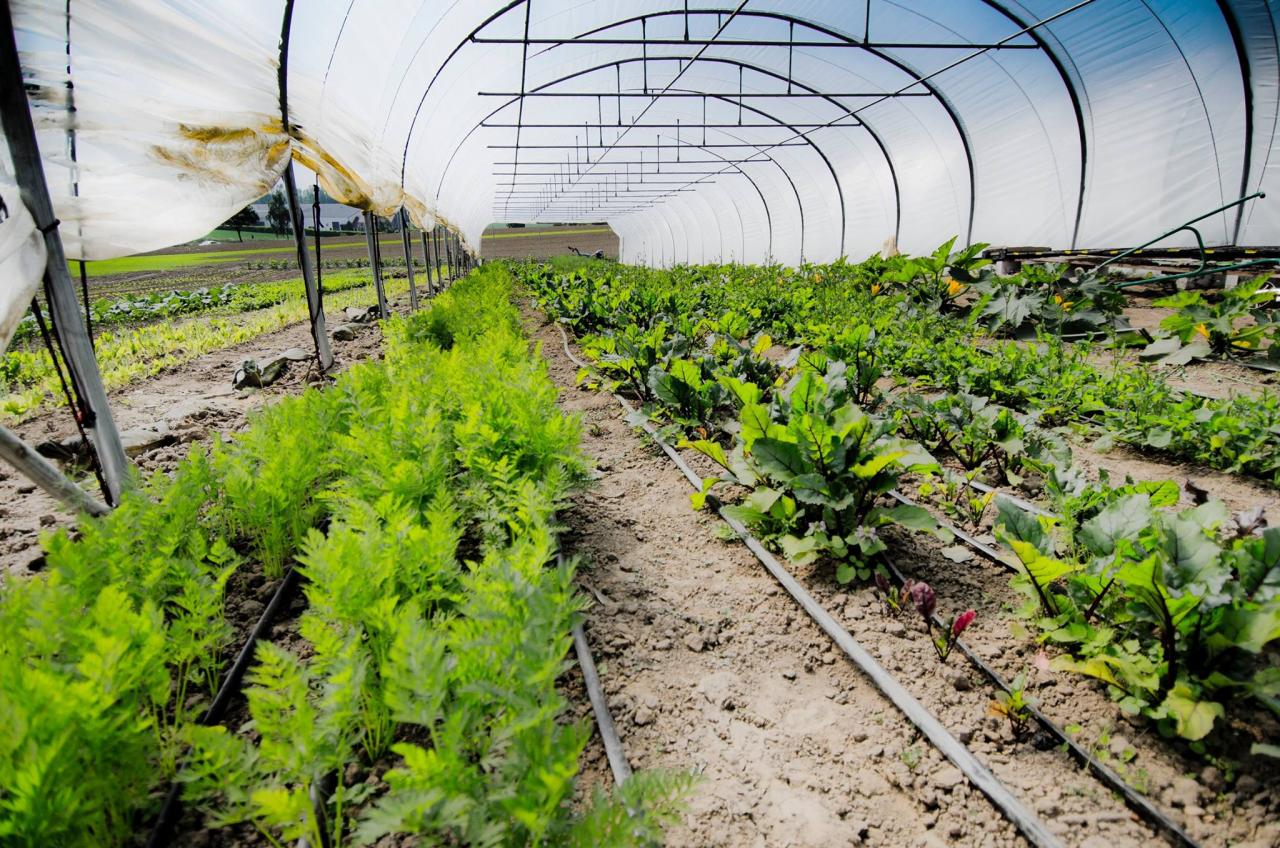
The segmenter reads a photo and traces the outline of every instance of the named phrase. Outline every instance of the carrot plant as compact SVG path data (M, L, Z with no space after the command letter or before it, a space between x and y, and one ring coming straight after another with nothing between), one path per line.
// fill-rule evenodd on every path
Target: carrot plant
M554 554L554 513L566 492L583 479L576 422L561 415L544 366L516 331L506 275L497 270L475 275L419 316L387 323L385 362L357 365L325 396L348 413L328 419L332 448L323 490L313 497L332 517L326 531L310 530L299 555L310 603L299 628L310 649L301 654L274 648L262 656L248 694L256 738L203 730L189 734L194 753L183 777L186 797L214 824L249 823L278 844L301 837L341 845L404 832L430 842L517 845L562 842L587 829L597 832L596 817L576 820L567 807L587 732L583 724L562 721L567 704L556 688L580 605L570 564L547 567ZM365 782L348 783L346 775L394 752L387 793L374 796ZM662 805L654 812L660 822L677 803L686 779L652 777L645 781ZM632 845L650 830L613 829L606 844Z

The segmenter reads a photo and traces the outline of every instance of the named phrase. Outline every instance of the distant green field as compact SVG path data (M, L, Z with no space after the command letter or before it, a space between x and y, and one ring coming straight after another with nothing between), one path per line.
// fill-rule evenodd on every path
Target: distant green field
M237 241L238 239L237 234L235 230L218 229L213 231L200 240ZM279 240L279 236L272 233L246 232L242 232L243 241L256 240Z
M560 235L571 236L593 234L608 233L612 231L609 227L586 228L564 228L543 229L523 232L522 231L483 234L483 239L527 238L532 237Z
M171 270L231 262L274 254L286 258L292 256L293 248L291 241L276 246L200 252L128 256L88 262L86 268L88 277L99 277L120 274ZM364 247L366 243L363 238L351 240L324 242L324 248L335 248L357 246ZM385 245L389 239L399 240L399 234L389 235L384 234L381 239ZM73 275L78 275L78 267L73 261L68 263Z

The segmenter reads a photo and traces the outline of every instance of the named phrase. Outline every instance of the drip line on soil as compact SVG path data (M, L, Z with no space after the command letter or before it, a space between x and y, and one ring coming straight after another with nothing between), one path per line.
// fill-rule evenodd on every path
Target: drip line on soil
M1041 848L1059 848L1063 843L962 743L958 741L926 707L905 689L781 564L744 526L726 514L716 498L708 495L708 501L716 506L718 514L767 570L818 625L846 654L893 704L977 787L1029 842ZM701 492L701 480L649 421L644 421L644 429L697 490ZM557 323L567 356L580 367L590 367L572 354L565 329ZM614 397L630 415L635 411L626 399L614 392Z
M1161 811L1144 795L1136 790L1113 770L1094 756L1034 705L1026 704L1024 708L1042 728L1062 744L1071 755L1111 788L1120 793L1128 807L1179 845L1189 848L1200 848L1200 844ZM956 639L955 644L974 667L996 686L1007 693L1011 693L1011 686L997 671L983 660L960 639ZM886 557L885 563L900 586L907 581L900 569ZM945 632L948 626L936 613L931 616L933 623Z
M301 573L290 566L241 648L234 663L228 671L212 702L197 722L204 727L219 722L231 701L240 691L244 676L253 657L257 642L265 637L279 611L291 598L301 581ZM173 835L172 830L177 821L181 807L181 783L175 780L172 784L147 840L145 848L162 848L170 843Z
M571 628L576 656L583 675L584 683L616 785L620 787L632 776L632 769L627 759L623 745L608 707L599 676L582 623L579 621ZM557 563L563 563L563 552L557 551Z

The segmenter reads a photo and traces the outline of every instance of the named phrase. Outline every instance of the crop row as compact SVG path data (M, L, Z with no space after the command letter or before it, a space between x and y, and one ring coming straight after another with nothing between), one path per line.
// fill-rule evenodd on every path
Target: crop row
M89 313L94 330L124 324L136 324L214 311L232 313L246 312L264 308L302 297L301 280L271 283L249 284L231 284L137 295L126 294L116 298L101 298L90 304ZM39 331L34 315L28 313L18 324L11 342L15 344L39 338ZM324 281L326 293L342 291L369 284L354 274Z
M179 323L157 322L135 328L97 334L93 343L105 386L110 390L191 360L210 352L237 344L307 319L308 311L300 280L262 286L271 289L278 285L292 292L287 299L266 308L245 307L252 311L244 317L199 317ZM39 412L56 399L60 385L54 365L46 348L11 350L0 357L0 418L23 418ZM333 286L326 294L325 307L331 313L370 302L372 282L354 272L326 283ZM407 281L388 279L384 285L389 296L407 290ZM258 301L251 293L242 302L249 305Z
M565 719L566 703L556 688L581 602L573 588L573 565L553 565L556 504L585 477L577 450L578 424L557 411L553 387L519 331L505 270L478 272L414 317L386 322L385 360L355 365L326 391L309 390L268 407L229 443L194 450L172 476L157 475L104 519L83 519L75 537L61 532L46 539L48 571L32 579L7 581L0 593L0 719L8 729L0 754L0 841L15 845L120 846L152 818L167 781L177 780L206 827L247 825L273 845L306 836L313 845L370 842L387 833L415 834L430 844L532 845L632 845L657 837L687 779L640 774L614 799L598 797L575 812L570 801L587 729ZM201 726L194 718L217 684L235 634L224 612L236 587L278 578L292 561L302 573L309 607L295 625L302 642L290 648L259 642L246 694L250 721L241 729Z
M1029 381L983 382L957 365L966 360L981 376L1010 356L1025 369L1088 369L1082 349L1043 339L1039 349L1009 342L993 356L976 352L972 315L952 319L892 288L909 261L889 270L878 259L860 266L840 265L799 270L723 267L650 271L600 264L563 272L526 265L521 276L552 316L583 334L580 341L605 387L630 394L655 418L721 467L721 477L706 480L695 506L723 481L749 493L727 511L796 562L829 561L840 583L883 576L887 525L948 537L927 510L884 497L910 482L967 522L978 525L996 501L995 533L1022 565L1015 585L1029 600L1020 612L1061 652L1056 665L1100 679L1125 711L1150 717L1163 732L1200 743L1232 705L1248 700L1280 712L1280 670L1268 666L1263 652L1280 637L1280 528L1267 529L1259 510L1233 516L1210 496L1192 509L1178 511L1179 490L1175 482L1089 482L1074 468L1068 445L1049 424L1066 420L1071 398L1058 398L1060 413L1044 408ZM1031 514L973 484L1035 486L1058 513L1055 519ZM1129 380L1157 381L1118 367L1111 375L1076 373L1072 379L1098 392L1116 391ZM934 393L882 391L888 376L906 385L923 376ZM799 346L780 353L771 332ZM1275 753L1274 740L1259 740L1259 753ZM1029 414L998 404L1018 399ZM945 655L952 637L943 634L938 653ZM971 618L953 624L952 635L967 626Z

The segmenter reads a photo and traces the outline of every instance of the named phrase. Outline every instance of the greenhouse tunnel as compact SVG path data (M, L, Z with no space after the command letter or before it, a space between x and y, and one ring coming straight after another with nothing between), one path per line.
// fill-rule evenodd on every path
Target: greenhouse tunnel
M0 0L0 558L0 719L20 742L0 741L1 845L310 845L448 844L648 845L679 824L681 793L693 793L706 845L773 825L755 844L1073 845L1280 845L1280 531L1265 516L1280 507L1280 0ZM609 710L628 721L635 774ZM607 660L596 669L584 625Z

